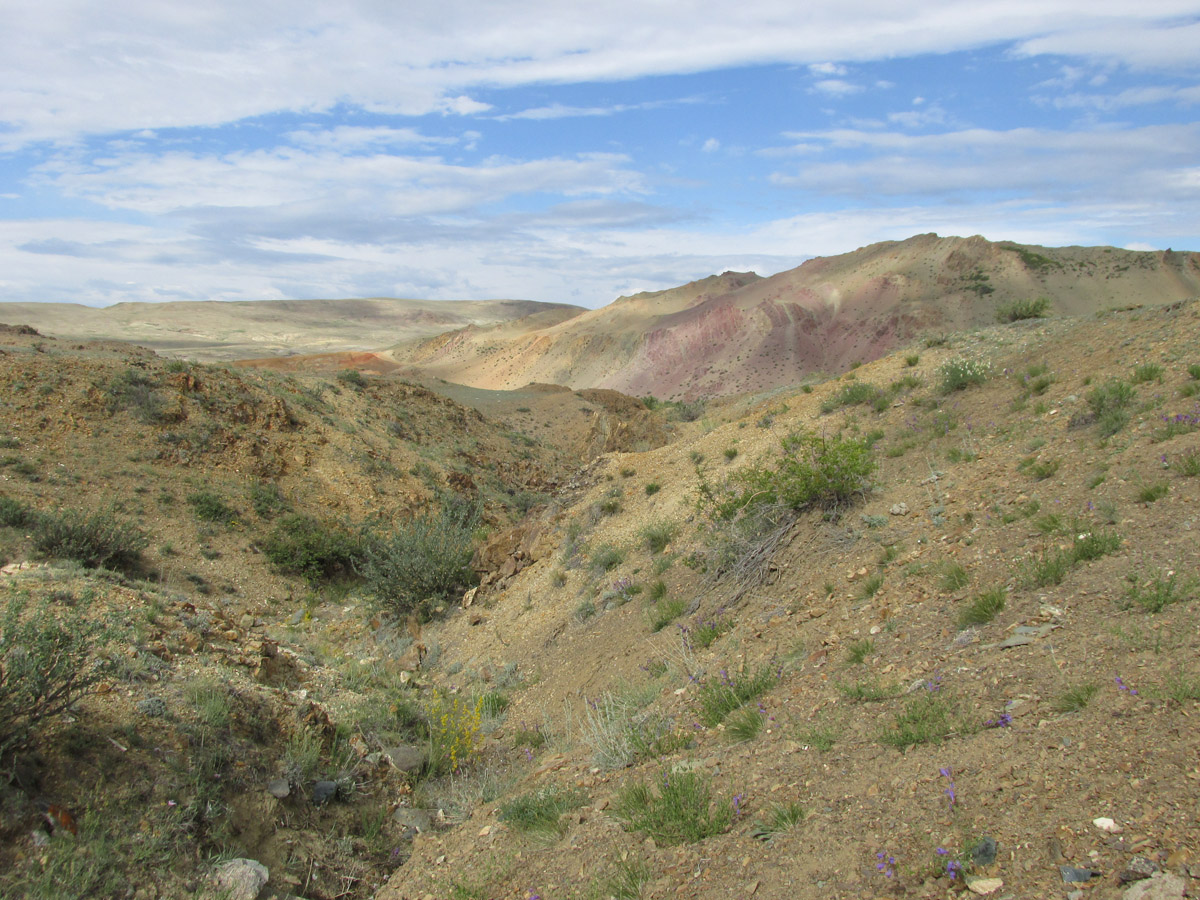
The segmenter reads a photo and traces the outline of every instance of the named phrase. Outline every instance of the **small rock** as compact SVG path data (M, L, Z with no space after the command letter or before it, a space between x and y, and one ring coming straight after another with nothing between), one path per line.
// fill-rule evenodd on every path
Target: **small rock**
M1124 829L1116 823L1112 818L1104 817L1100 817L1093 820L1093 824L1099 829L1108 833L1115 834L1120 834Z
M1124 884L1151 877L1159 871L1158 865L1145 857L1138 856L1131 859L1119 876L1119 883Z
M244 858L231 859L217 868L215 875L216 886L230 900L255 900L269 879L269 870L259 862Z
M425 752L419 748L408 745L398 745L400 746L382 748L384 756L392 766L401 771L411 773L417 772L425 765Z
M278 799L283 799L290 795L290 785L287 779L277 778L269 781L267 785L267 792Z
M155 697L151 697L139 701L135 704L135 708L138 714L152 718L163 717L167 712L167 708L165 702L161 698Z
M1181 900L1185 897L1186 883L1180 876L1160 873L1144 880L1139 881L1125 891L1122 895L1122 900Z
M1064 866L1059 866L1061 876L1064 883L1079 883L1086 882L1094 877L1098 877L1100 873L1094 870L1062 865Z
M980 895L985 895L993 893L1003 887L1003 881L999 878L976 878L968 881L967 886L971 892Z
M314 786L312 797L314 805L322 805L332 798L337 792L337 786L336 782L327 780L317 781Z
M892 505L889 511L891 515L898 516L904 516L908 514L909 509L906 503L901 502Z
M981 867L991 865L995 861L998 849L996 841L988 836L983 836L971 851L971 859L974 864Z
M431 815L427 810L405 807L399 807L393 812L392 817L395 822L403 827L412 829L417 832L428 832L433 830L433 824Z

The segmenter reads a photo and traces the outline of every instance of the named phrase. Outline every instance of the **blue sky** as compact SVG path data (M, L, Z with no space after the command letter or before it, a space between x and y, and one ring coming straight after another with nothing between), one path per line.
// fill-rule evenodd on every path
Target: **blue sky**
M602 305L623 294L668 287L728 269L775 273L810 258L928 231L1039 243L1200 249L1200 2L1101 0L929 0L907 10L893 0L716 3L709 0L622 0L576 9L560 0L290 3L51 0L0 8L0 301L66 301L97 305L125 301L390 296L448 299L519 298Z

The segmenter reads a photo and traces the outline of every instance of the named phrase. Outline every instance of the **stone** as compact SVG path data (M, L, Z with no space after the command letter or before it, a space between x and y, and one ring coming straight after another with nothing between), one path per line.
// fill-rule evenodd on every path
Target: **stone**
M1071 866L1061 865L1059 867L1061 876L1064 883L1078 883L1090 881L1093 877L1098 877L1100 873L1091 869L1079 868Z
M993 893L1003 887L1003 881L999 878L977 878L968 880L967 885L969 890L973 893L980 895L987 895Z
M901 502L892 505L889 511L892 516L904 516L908 514L909 509L906 503Z
M1137 856L1131 859L1119 876L1120 883L1125 884L1151 877L1159 871L1158 865L1145 857Z
M223 863L215 872L216 888L230 900L256 900L269 878L269 870L260 863L252 859L236 858Z
M1160 873L1138 882L1123 892L1121 900L1182 900L1185 896L1187 884L1182 877L1171 874L1164 874Z
M267 792L278 799L283 799L290 795L290 785L287 779L277 778L269 781L267 785Z
M420 748L409 745L397 745L399 746L381 748L384 756L393 767L400 771L408 773L417 773L424 766L426 759L425 752Z
M982 867L990 865L995 861L998 849L996 841L992 838L987 836L983 836L971 851L971 858L974 865Z
M337 792L337 786L336 782L327 780L317 781L314 786L312 797L314 805L322 805L334 797Z
M430 814L427 810L405 807L398 807L392 814L393 820L402 827L407 828L419 833L433 831L433 822Z
M1100 817L1093 820L1093 824L1102 831L1112 834L1120 834L1123 830L1112 818L1106 817Z

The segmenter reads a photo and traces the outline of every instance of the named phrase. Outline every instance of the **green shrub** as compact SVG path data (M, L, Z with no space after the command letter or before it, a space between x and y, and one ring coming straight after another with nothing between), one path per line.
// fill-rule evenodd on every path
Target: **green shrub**
M642 528L640 534L651 554L656 555L663 552L678 532L678 527L674 522L660 521L648 525Z
M1200 453L1194 450L1183 454L1171 464L1171 468L1180 475L1186 477L1195 477L1200 474Z
M657 482L650 482L645 485L644 489L646 496L651 496L659 492L661 488L661 484Z
M1163 377L1164 371L1162 366L1154 363L1147 363L1134 367L1131 377L1132 384L1139 384L1148 383L1152 381L1161 382Z
M948 561L939 566L939 586L943 591L950 592L961 590L969 583L969 573L960 563Z
M1035 299L1026 299L1018 300L999 306L996 312L996 320L1000 323L1010 323L1018 321L1045 317L1050 305L1050 299L1043 297Z
M650 625L652 632L656 633L660 631L677 618L685 611L687 605L685 600L681 598L674 599L663 599L654 604L649 611Z
M821 411L826 414L840 408L856 405L873 405L881 396L884 401L885 408L889 401L885 393L873 385L863 382L855 381L845 385L839 393L822 404Z
M910 354L905 356L904 360L906 367L914 367L919 364L920 358L919 354Z
M549 786L530 793L523 794L501 804L499 817L519 832L558 836L565 831L560 822L561 817L566 813L578 808L587 802L586 796L573 789L566 789L556 786Z
M156 390L156 381L137 368L129 368L111 379L105 389L107 396L107 406L109 411L127 410L139 421L150 424L160 423L167 419L164 402Z
M1088 394L1087 401L1102 437L1110 437L1124 428L1129 418L1127 410L1135 398L1135 391L1129 383L1116 379L1111 379L1103 385L1094 389Z
M859 702L879 702L895 697L897 693L897 687L880 682L877 677L872 677L848 685L840 682L835 683L836 690L848 699Z
M1085 708L1099 689L1098 685L1091 683L1084 683L1067 688L1056 700L1053 705L1055 711L1066 714L1080 711Z
M743 743L750 741L758 736L765 724L765 716L755 705L746 705L731 713L725 720L725 735L734 742Z
M976 625L982 625L990 623L1000 611L1004 609L1006 602L1005 590L1001 587L996 587L983 592L975 597L961 612L958 618L958 625L961 630Z
M16 499L5 496L0 496L0 526L21 527L33 519L31 512L26 506Z
M229 525L236 521L238 514L236 510L229 506L219 494L208 490L202 490L191 494L187 497L187 501L192 508L195 515L201 520L220 524Z
M879 591L882 586L884 581L884 577L883 573L874 573L863 581L861 585L859 594L861 598L868 599L872 597Z
M352 369L345 369L336 374L337 381L356 389L361 389L365 387L367 383L366 378L358 370Z
M740 511L752 506L780 504L796 510L819 504L830 504L847 500L869 488L869 478L877 466L866 440L836 436L829 438L813 433L797 432L783 439L781 456L770 468L756 465L745 468L731 479L723 497L717 499L716 512L720 518L731 519Z
M263 543L264 554L280 573L303 577L313 583L352 575L363 560L365 545L363 536L351 531L343 525L304 514L289 514L280 520Z
M381 603L397 614L415 612L423 617L428 616L434 607L447 602L476 582L476 575L470 565L474 549L474 533L479 521L478 507L447 504L441 511L414 518L400 525L389 538L369 543L361 569L367 587Z
M891 724L880 734L879 740L883 743L904 751L907 747L927 743L937 743L960 728L955 719L955 705L945 694L926 690L920 692L907 701L902 710L894 716Z
M92 661L92 653L105 634L99 625L85 621L77 615L58 616L47 601L30 611L22 598L10 595L6 598L0 617L0 760L25 743L39 723L63 714L100 679L103 673Z
M611 545L606 544L598 547L593 551L590 562L592 570L597 575L607 572L624 562L625 552Z
M706 726L711 727L721 723L729 713L766 692L775 682L775 676L769 669L763 668L753 675L731 675L725 670L721 670L719 678L706 680L702 685L699 695L700 710L699 721Z
M722 803L714 804L708 779L696 772L664 772L654 783L654 787L640 782L629 783L619 791L613 814L631 829L645 834L662 846L697 842L722 833L729 827L733 817L733 805Z
M251 484L248 492L249 500L254 511L261 519L268 520L284 512L289 508L289 504L278 484L272 482L258 481Z
M849 665L859 665L863 664L868 656L873 652L875 647L874 642L870 638L865 638L851 643L847 648L846 660Z
M717 617L700 621L688 632L688 638L694 646L706 649L732 628L732 621L728 618L717 615Z
M1161 481L1139 487L1137 497L1140 502L1148 504L1153 503L1167 495L1169 489L1168 485L1165 481Z
M945 362L938 370L938 374L940 381L940 391L945 394L963 390L969 386L982 384L986 382L990 374L991 368L990 364L983 361L964 358L959 358Z
M735 447L729 447L724 450L723 454L726 460L732 461L734 459L738 456L738 449Z
M68 509L57 512L36 514L33 523L33 547L44 558L72 560L91 568L107 567L128 570L134 569L140 561L142 551L148 546L149 540L144 531L132 523L119 518L109 509L89 512Z
M1133 572L1128 577L1130 584L1126 592L1129 602L1136 604L1149 613L1157 613L1174 603L1189 600L1197 591L1197 583L1195 579L1182 580L1174 571L1158 573L1144 582Z

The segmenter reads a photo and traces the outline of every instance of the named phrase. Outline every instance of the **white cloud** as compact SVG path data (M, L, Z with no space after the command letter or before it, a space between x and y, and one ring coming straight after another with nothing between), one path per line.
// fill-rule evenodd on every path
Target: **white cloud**
M810 90L812 92L834 97L841 97L859 93L863 90L862 86L851 83L841 79L825 79L815 83Z
M709 153L713 153L720 149L720 141L715 138L708 138L701 147L702 152Z
M1195 68L1200 24L1175 22L1196 15L1195 0L1167 0L1133 5L1123 0L935 0L914 5L867 0L852 4L819 0L799 9L783 0L757 0L732 13L718 0L694 0L683 15L676 4L620 0L604 5L563 4L554 0L448 0L437 3L390 4L352 0L334 7L308 0L287 7L218 0L199 5L125 0L117 7L80 0L52 0L39 4L9 5L0 38L0 139L11 148L32 140L70 139L79 135L226 123L283 110L315 112L346 105L380 113L478 115L490 107L471 94L483 89L540 83L570 83L709 71L740 65L791 63L807 65L835 91L848 62L890 59L1018 42L1021 55L1050 53L1148 66Z

